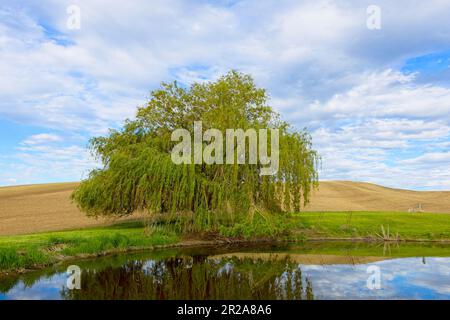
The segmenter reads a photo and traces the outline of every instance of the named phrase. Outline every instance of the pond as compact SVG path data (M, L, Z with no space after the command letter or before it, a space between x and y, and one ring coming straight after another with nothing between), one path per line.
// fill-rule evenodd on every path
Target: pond
M77 261L19 275L0 276L0 299L190 299L407 299L450 299L450 245L426 244L380 244L327 242L283 245L224 246L161 250L118 255ZM81 270L80 289L68 289L75 281L68 281L67 267L74 264Z

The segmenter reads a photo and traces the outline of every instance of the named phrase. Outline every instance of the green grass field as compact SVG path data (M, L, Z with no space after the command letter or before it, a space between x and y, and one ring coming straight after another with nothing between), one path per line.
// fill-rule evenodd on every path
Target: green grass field
M450 214L418 213L380 212L334 212L312 213L303 213L295 214L294 218L299 229L305 231L306 234L312 237L335 238L378 238L378 235L382 236L382 225L386 235L388 230L391 237L399 236L400 240L450 240Z
M0 270L17 270L23 268L43 267L68 258L74 258L120 251L151 248L160 245L176 244L182 242L182 238L167 228L147 229L142 222L127 222L105 227L92 228L79 230L43 233L29 235L9 236L0 237ZM310 213L295 213L292 218L283 220L291 229L291 234L282 238L289 240L304 240L322 238L364 239L382 242L383 240L377 235L382 235L381 225L386 233L389 228L391 238L398 236L398 240L450 240L450 215L446 214L382 212L342 212Z

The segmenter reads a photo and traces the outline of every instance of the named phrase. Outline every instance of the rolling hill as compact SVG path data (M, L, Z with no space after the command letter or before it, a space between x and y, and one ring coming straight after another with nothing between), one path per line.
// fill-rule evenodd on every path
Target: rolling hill
M0 188L0 235L24 234L48 231L72 229L109 224L112 220L103 218L99 219L88 218L78 210L75 204L71 203L70 194L78 183L60 183L52 184L5 187ZM424 212L435 212L450 213L450 192L421 192L387 188L373 184L347 181L328 181L320 183L319 189L313 193L310 204L303 210L308 211L400 211L405 212L421 203ZM131 219L142 216L135 214ZM121 218L122 220L131 218Z
M111 219L101 218L96 219L87 217L71 202L70 195L78 183L57 183L53 184L49 184L3 187L0 188L0 235L4 235L25 234L39 232L72 229L104 225L111 223Z
M318 190L313 192L310 203L303 209L306 211L392 211L407 212L411 209L417 208L421 206L423 212L450 213L450 191L415 191L389 188L374 184L369 183L346 181L325 181L320 183Z

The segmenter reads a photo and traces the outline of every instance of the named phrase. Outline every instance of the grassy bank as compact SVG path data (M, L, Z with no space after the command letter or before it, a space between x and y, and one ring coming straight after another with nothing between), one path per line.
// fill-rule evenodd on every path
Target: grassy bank
M304 213L294 214L294 218L297 232L300 231L300 235L309 238L360 238L378 240L396 240L398 235L398 240L450 240L450 214L420 213L380 212L339 212L309 213Z
M326 213L299 213L274 220L269 227L263 224L246 225L238 225L226 231L225 236L241 239L246 238L255 239L255 235L259 237L270 233L272 238L279 240L289 240L293 241L317 239L360 239L376 241L391 240L450 240L450 215L446 214L381 212L328 212ZM183 239L168 228L161 227L154 229L147 229L142 222L128 222L110 226L78 230L15 236L0 237L0 270L19 270L23 268L41 267L70 258L136 249L144 249L162 245L181 244ZM276 236L277 230L282 230L282 235Z
M23 268L29 268L45 266L70 257L79 257L96 254L133 249L139 249L150 248L154 246L173 244L179 242L179 238L175 233L162 229L157 229L147 230L141 222L128 222L107 227L103 227L69 231L55 232L16 236L0 237L0 270L17 270Z

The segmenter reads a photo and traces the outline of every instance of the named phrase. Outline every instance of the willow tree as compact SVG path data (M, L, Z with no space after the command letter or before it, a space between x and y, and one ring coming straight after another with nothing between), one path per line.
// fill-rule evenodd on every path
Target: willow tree
M244 218L252 220L255 214L280 213L300 210L301 206L308 202L310 192L317 181L317 169L318 156L312 149L310 135L305 131L295 131L267 105L267 95L264 89L256 87L251 76L232 71L214 82L196 83L187 88L180 86L176 83L163 83L160 89L153 91L146 105L138 109L135 119L126 121L121 130L111 130L107 136L93 138L90 142L91 151L103 164L102 169L93 170L74 192L73 198L81 209L90 216L109 215L127 215L137 211L145 211L151 214L174 217L189 216L191 224L202 230L217 227L217 223L233 223ZM259 163L247 164L208 164L204 163L176 164L172 161L171 153L177 142L171 139L173 130L182 128L193 134L193 124L201 120L203 130L214 128L223 133L229 128L252 129L277 129L279 133L279 169L274 175L262 175L263 164ZM248 158L250 147L244 152Z

